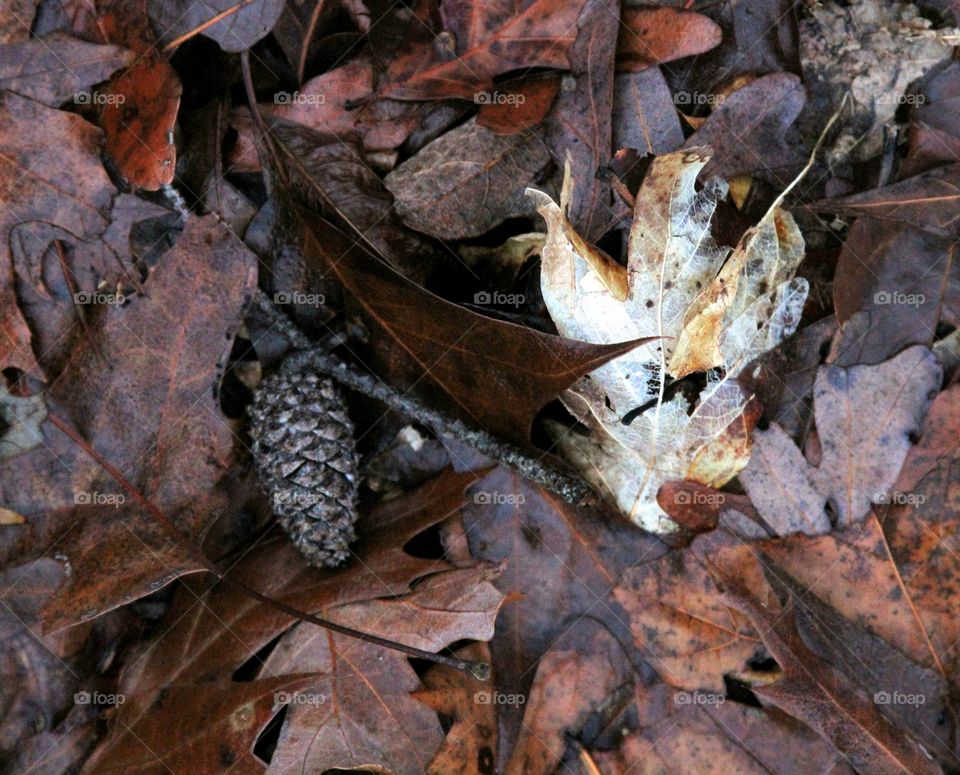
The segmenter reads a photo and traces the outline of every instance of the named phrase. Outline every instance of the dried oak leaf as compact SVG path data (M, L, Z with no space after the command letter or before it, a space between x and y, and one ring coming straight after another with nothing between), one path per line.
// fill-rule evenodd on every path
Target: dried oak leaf
M388 71L389 83L381 89L382 96L402 100L433 100L447 98L460 98L473 101L480 91L491 91L493 77L510 71L538 67L560 69L568 69L567 51L576 39L578 18L586 0L534 0L519 5L501 0L485 3L456 0L441 5L440 11L445 31L452 37L454 50L445 52L440 46L425 46L417 57L404 59Z
M941 380L942 370L934 354L927 348L915 345L883 364L845 368L832 364L819 368L813 387L814 412L820 449L820 461L815 467L808 464L800 450L776 423L753 433L753 452L749 464L739 473L739 480L762 517L777 536L798 532L814 535L830 531L831 521L826 510L828 502L836 515L837 527L844 528L861 521L872 505L886 500L911 447L911 438L917 434Z
M760 641L747 619L742 614L726 605L720 597L705 558L724 544L712 533L697 538L687 550L673 552L657 560L629 569L617 582L612 594L629 616L630 629L643 657L667 684L688 691L701 690L721 695L726 692L723 675L739 670L758 649Z
M324 694L328 700L318 704L291 704L269 771L278 774L293 771L320 772L333 768L380 768L401 775L420 775L441 743L441 727L433 712L410 696L421 684L406 659L398 653L299 624L285 635L262 668L266 674L300 671L315 672L315 680L306 691ZM457 569L429 576L403 597L355 604L327 612L330 617L340 623L428 650L436 650L463 639L489 640L494 632L493 622L504 597L488 582L489 572L478 569Z
M388 174L383 182L396 198L397 211L408 226L442 239L451 240L482 235L506 219L522 215L530 209L523 191L553 162L550 153L534 131L501 136L479 125L475 117L461 126L446 132Z
M806 726L775 707L759 709L724 699L722 695L681 693L663 683L650 686L638 686L636 690L637 730L627 719L624 725L629 731L618 751L594 751L592 755L603 775L654 775L674 771L701 771L709 762L710 772L750 775L806 775L813 772L853 775L855 771L845 762L842 754Z
M462 671L439 665L430 669L423 677L424 688L411 694L415 699L454 720L441 745L425 770L428 775L470 775L493 772L497 742L496 706L491 702L478 702L482 692L490 694L489 683L480 681ZM490 663L491 657L488 644L480 642L472 644L456 651L457 658Z
M853 217L866 216L877 220L909 225L918 229L953 240L960 236L960 163L941 166L882 187L844 197L822 200L810 206L814 209Z
M298 680L285 697L272 695L272 715L287 705L287 714L268 772L319 771L335 767L378 766L399 773L421 773L443 736L435 713L409 696L420 684L405 658L394 653L308 625L295 624L289 616L257 603L234 586L187 580L168 614L171 625L157 641L143 643L120 681L126 700L91 765L91 772L113 772L120 763L141 763L160 772L165 769L138 739L139 729L168 727L183 710L162 700L171 686L188 695L191 688L215 687L228 707L243 698L246 683L230 682L235 670L252 660L255 684L269 680ZM464 500L464 488L475 477L448 471L420 489L374 507L360 518L356 559L340 570L322 570L306 565L284 537L268 539L239 560L229 574L282 602L367 632L435 651L464 638L489 639L502 597L491 585L492 567L484 563L455 568L444 560L427 560L407 554L402 547L417 534L454 514ZM249 755L259 729L247 724L233 752ZM217 752L204 753L192 768L217 767ZM174 757L181 755L166 742L163 749ZM259 773L265 765L250 759Z
M252 756L252 742L277 713L277 696L296 696L298 692L311 684L312 676L300 674L274 675L242 683L227 678L202 684L170 685L156 698L149 715L127 722L124 712L127 705L121 705L119 717L127 727L127 745L97 748L85 764L84 771L91 774L132 773L139 775L176 772L213 773L225 770L251 775L264 772L263 764Z
M398 274L332 225L302 208L293 208L303 255L323 273L333 275L354 298L367 329L365 345L371 350L371 362L392 385L405 392L424 382L443 393L432 400L505 437L527 445L532 419L538 410L583 374L611 358L636 346L634 341L610 345L594 345L554 336L480 315L442 299Z
M55 107L72 98L76 104L88 104L90 95L85 90L91 85L107 79L118 69L132 64L135 54L117 46L87 43L66 35L55 33L49 36L18 42L0 44L0 88L41 102L51 107Z
M392 151L403 143L420 122L425 111L422 105L374 98L374 66L368 59L362 56L311 79L293 93L277 92L273 103L259 105L259 109L269 127L275 118L300 124L317 132L332 136L355 136L361 138L364 150L370 153ZM259 170L259 161L255 152L255 138L257 131L247 108L239 108L234 111L232 125L240 134L229 162L241 165L243 171Z
M659 486L670 479L687 479L719 487L745 467L750 453L749 432L757 416L735 378L753 359L777 345L797 328L807 293L807 281L793 276L804 254L802 237L791 216L775 203L758 224L746 233L732 253L716 244L710 233L710 218L727 185L713 178L698 192L693 183L710 158L705 149L690 149L655 159L637 196L628 244L626 269L579 237L565 217L568 183L558 205L542 192L532 191L549 230L542 256L541 286L546 307L562 335L578 339L608 343L644 336L660 337L600 367L563 394L564 404L591 434L557 432L557 446L582 474L636 523L657 533L676 529L655 499ZM693 407L679 391L671 397L666 389L668 378L678 378L706 370L706 385Z
M816 538L797 536L760 545L763 556L849 620L878 635L917 664L953 677L957 671L957 661L952 648L960 636L960 624L954 612L960 593L960 503L953 480L960 455L955 445L960 407L960 388L954 387L938 396L927 418L918 444L910 450L894 486L883 494L888 507L875 507L883 522L872 514L861 525Z
M448 525L443 541L448 553L459 543L466 543L472 557L506 565L494 583L510 600L501 611L492 643L494 685L487 688L506 694L529 696L539 661L569 628L571 623L586 617L598 622L616 638L620 647L604 651L610 658L641 666L646 654L634 651L627 617L612 589L628 568L665 562L665 544L623 520L611 520L608 512L598 508L573 507L503 467L491 471L472 488L474 495L463 510L462 526L458 531ZM520 704L502 704L497 708L498 744L494 760L504 763L510 761L522 728L525 707ZM562 646L566 652L576 648L586 656L594 649L592 632L578 632ZM647 667L635 667L642 674L653 675Z
M632 672L630 665L623 658L623 648L612 634L593 618L585 618L570 628L540 659L532 685L524 703L523 727L512 755L504 770L507 775L524 775L556 772L568 745L568 736L577 736L595 709L619 688L630 683ZM511 701L508 693L505 701Z
M88 321L92 336L78 344L65 368L45 394L49 411L84 437L98 454L124 472L125 477L192 538L197 540L230 500L226 491L217 488L232 465L236 436L217 404L218 361L226 354L242 315L243 298L256 284L256 257L211 216L190 219L171 250L165 253L144 284L146 295L133 297L125 304L93 305ZM57 628L97 615L147 594L182 574L199 570L195 556L177 543L92 458L48 419L41 427L44 443L0 465L0 503L27 516L27 524L0 532L0 562L41 555L55 545L68 557L73 572L43 612L46 628Z
M15 292L10 240L11 230L21 224L51 223L69 232L79 240L92 240L102 235L108 227L107 215L116 192L100 162L101 132L77 115L51 109L35 101L9 93L0 96L0 198L5 203L0 220L0 327L3 333L0 349L0 364L3 368L16 367L39 378L43 376L31 348L31 333L19 308Z
M737 556L748 560L727 563L719 572L724 588L723 601L743 614L762 637L764 644L783 672L777 680L752 687L755 694L808 724L838 748L858 771L876 773L941 773L942 769L925 749L900 728L896 727L881 714L875 701L871 702L861 689L811 650L798 631L792 599L783 607L758 574L759 563L755 556L743 551L736 551Z

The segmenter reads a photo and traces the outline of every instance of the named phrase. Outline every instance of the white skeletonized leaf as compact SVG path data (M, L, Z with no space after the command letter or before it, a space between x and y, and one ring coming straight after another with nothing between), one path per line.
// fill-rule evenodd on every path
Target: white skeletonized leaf
M790 214L775 206L732 252L714 242L709 225L718 200L727 195L724 181L708 180L698 192L695 179L709 159L709 150L697 147L654 159L636 199L627 250L626 291L621 286L623 268L579 238L566 218L563 200L559 205L543 192L528 190L548 226L542 257L541 287L548 310L562 336L599 343L620 342L643 337L658 337L592 372L561 396L569 411L590 430L588 435L551 425L562 453L590 481L636 523L657 533L676 529L656 501L657 490L667 480L689 478L720 487L749 462L751 421L743 414L749 400L733 378L753 359L794 332L807 295L807 281L792 277L803 255L803 240ZM705 372L705 386L693 405L680 391L668 391L668 381L696 371Z

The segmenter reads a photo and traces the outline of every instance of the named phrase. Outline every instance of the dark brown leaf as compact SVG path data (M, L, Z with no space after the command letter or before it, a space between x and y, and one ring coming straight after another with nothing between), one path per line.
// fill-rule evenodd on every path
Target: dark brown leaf
M126 305L107 303L92 307L89 325L97 341L84 340L46 395L50 412L69 424L188 535L197 539L228 501L227 493L216 488L234 461L235 432L220 412L214 389L218 379L218 362L229 349L245 300L255 281L254 256L212 216L192 219L144 285L147 295L130 298ZM29 516L25 526L0 534L0 548L5 559L39 556L58 539L74 570L66 584L45 608L45 626L57 628L94 616L151 592L182 573L199 569L195 561L97 463L48 420L42 427L45 443L0 467L0 502Z
M370 333L365 344L372 349L375 367L398 389L405 393L424 381L441 390L449 408L500 435L527 445L530 426L535 412L579 377L636 345L635 341L613 345L593 345L553 336L479 315L439 298L397 274L327 222L299 208L295 216L302 224L303 253L326 273L336 278L356 301Z

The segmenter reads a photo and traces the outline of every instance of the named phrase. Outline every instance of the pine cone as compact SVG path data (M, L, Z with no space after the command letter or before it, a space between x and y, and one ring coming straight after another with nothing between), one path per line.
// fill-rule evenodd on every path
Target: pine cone
M256 391L250 410L253 453L261 482L281 525L303 556L313 565L335 567L349 556L348 544L355 538L356 503L358 476L352 424L345 409L345 398L332 380L312 373L287 374L282 371L264 381Z

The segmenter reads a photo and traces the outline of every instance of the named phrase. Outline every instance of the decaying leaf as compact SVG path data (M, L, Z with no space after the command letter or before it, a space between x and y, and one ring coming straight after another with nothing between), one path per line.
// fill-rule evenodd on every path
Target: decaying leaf
M886 502L911 445L911 437L917 433L941 378L941 367L928 347L914 346L881 365L844 368L836 365L821 366L814 384L814 403L821 455L818 467L809 466L798 448L776 423L754 433L754 453L748 466L740 474L740 480L761 515L778 536L800 531L812 535L830 531L831 523L825 508L830 502L841 529L860 521L874 503Z
M507 218L523 215L528 206L523 194L525 186L534 180L552 161L547 148L535 134L527 132L501 137L473 120L433 141L413 157L388 174L384 182L397 199L397 210L408 226L444 239L479 236Z
M780 198L731 253L715 243L710 233L710 218L727 185L710 179L698 193L694 186L697 175L710 159L707 149L692 149L656 158L636 199L625 269L585 244L566 220L564 198L559 206L542 192L530 191L548 225L548 238L542 254L542 287L545 303L561 335L605 344L647 335L659 338L595 370L563 395L564 404L592 434L557 433L558 446L586 477L637 524L662 533L675 527L656 502L656 492L666 480L686 478L720 487L746 465L750 452L748 398L734 379L752 359L774 347L796 329L809 286L805 280L792 277L804 253L803 240L790 214L779 208ZM706 384L693 406L679 391L672 395L667 381L706 370Z

